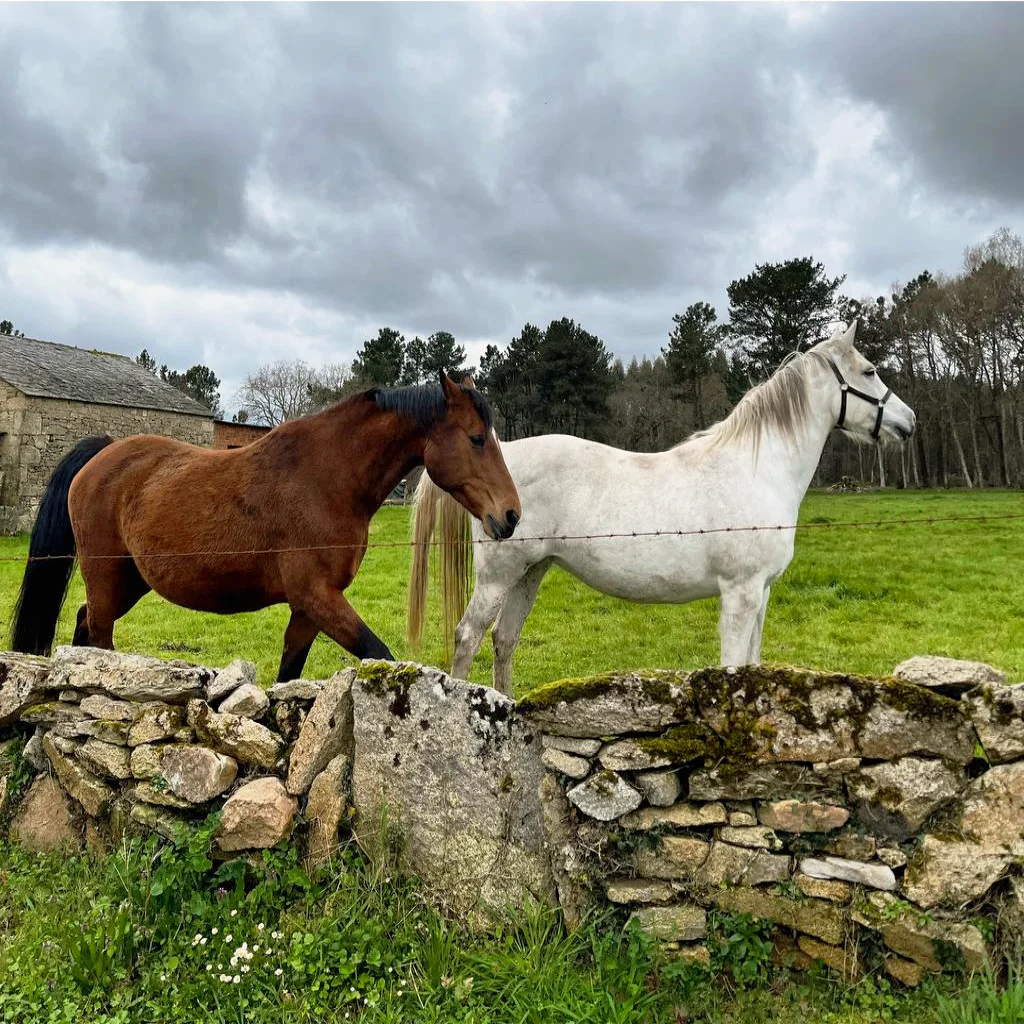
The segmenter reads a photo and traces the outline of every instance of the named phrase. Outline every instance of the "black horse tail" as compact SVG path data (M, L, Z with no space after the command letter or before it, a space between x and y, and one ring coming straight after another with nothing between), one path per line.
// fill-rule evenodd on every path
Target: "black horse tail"
M112 437L102 435L83 439L63 457L50 478L40 506L30 540L29 557L15 610L11 634L12 649L19 652L42 655L50 655L60 613L75 565L76 548L68 506L68 495L73 479L90 460L113 441Z

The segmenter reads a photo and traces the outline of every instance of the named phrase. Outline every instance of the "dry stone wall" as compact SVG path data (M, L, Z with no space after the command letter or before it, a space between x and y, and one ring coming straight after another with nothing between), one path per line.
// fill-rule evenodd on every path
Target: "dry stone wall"
M774 927L777 960L800 968L819 961L849 978L879 967L904 984L917 984L927 972L979 968L1024 937L1024 693L989 666L940 659L912 658L885 680L774 667L613 674L543 686L520 702L416 664L368 662L321 682L299 680L262 690L245 661L219 670L79 648L59 648L53 660L0 655L0 817L14 838L35 849L103 844L124 831L153 829L164 834L219 809L216 843L225 856L286 841L302 842L312 863L321 863L352 836L370 857L383 857L419 879L434 903L482 925L493 911L530 899L559 904L572 925L594 907L611 907L656 938L671 955L707 962L709 924L725 915L748 914Z
M0 726L28 737L23 749L13 737L0 750L0 822L6 820L12 837L34 850L51 850L62 846L102 848L129 831L154 830L167 837L217 811L222 812L214 842L223 853L268 848L290 837L300 820L313 863L320 863L336 852L341 821L347 819L352 729L351 668L326 681L298 681L263 689L255 685L256 666L239 660L219 671L181 662L82 648L60 647L52 660L13 654L0 655ZM5 805L17 767L24 791L17 807ZM307 796L314 809L299 817ZM24 765L37 774L27 780Z
M464 684L433 668L365 661L354 680L354 736L353 803L357 813L359 841L370 854L380 856L389 845L407 871L421 879L436 903L463 915L522 901L525 892L544 902L554 902L555 890L547 853L538 793L544 770L536 753L540 743L532 725L515 714L514 701L490 688Z
M914 984L927 972L955 966L979 969L991 955L993 938L1005 944L1018 940L1024 824L1024 763L1016 762L1024 735L1024 686L1012 687L989 666L921 658L899 665L894 679L880 680L770 668L616 675L543 687L521 703L518 710L541 728L542 760L551 772L544 793L551 806L553 855L562 905L579 911L597 902L618 905L680 957L707 959L703 942L708 911L750 915L777 924L777 956L799 967L818 960L848 976L864 972L871 951L895 979Z

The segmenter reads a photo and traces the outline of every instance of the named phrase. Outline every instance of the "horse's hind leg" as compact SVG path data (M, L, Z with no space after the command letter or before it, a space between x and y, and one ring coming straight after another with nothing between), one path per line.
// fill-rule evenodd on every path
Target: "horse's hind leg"
M87 604L82 604L79 609L76 618L76 624L72 642L72 646L88 646L89 642L89 635L87 621L87 614L88 608Z
M760 665L762 637L766 611L770 595L770 586L765 586L761 604L751 636L748 652L748 664L755 665Z
M284 648L277 678L278 683L297 679L301 674L312 645L319 632L317 625L303 612L293 610L284 638Z
M511 694L512 690L511 664L524 624L535 601L541 583L551 562L546 560L531 567L511 590L505 599L493 628L492 638L495 654L493 673L494 687L502 693Z
M115 621L127 613L150 589L130 557L105 559L82 560L82 572L86 589L86 605L79 612L79 619L75 634L76 644L113 650L113 630Z
M721 646L721 664L727 668L748 664L752 641L763 602L765 589L762 581L756 580L722 588L719 627Z

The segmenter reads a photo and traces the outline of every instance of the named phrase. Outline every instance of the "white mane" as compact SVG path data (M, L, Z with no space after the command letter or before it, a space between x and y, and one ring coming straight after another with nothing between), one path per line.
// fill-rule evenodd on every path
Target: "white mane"
M676 447L681 447L704 439L711 448L735 442L753 441L756 454L763 432L770 428L776 430L789 442L797 443L810 414L810 400L808 392L807 371L813 360L824 364L825 358L816 347L802 353L792 352L769 379L748 391L726 418L706 429L695 433Z

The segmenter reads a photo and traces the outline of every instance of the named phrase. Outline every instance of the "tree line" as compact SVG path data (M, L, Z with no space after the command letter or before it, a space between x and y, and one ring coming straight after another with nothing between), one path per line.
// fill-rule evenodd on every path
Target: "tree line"
M834 437L825 448L815 481L819 486L849 476L875 485L909 487L1024 487L1024 241L1003 228L981 244L967 249L961 269L953 275L923 271L912 280L895 284L887 295L857 298L841 293L845 276L831 277L812 256L761 265L727 286L728 314L723 322L708 302L695 302L677 315L658 356L624 363L609 356L602 342L570 320L555 321L544 332L529 325L505 347L488 346L477 379L498 411L503 438L564 430L634 450L659 451L724 417L749 388L766 379L792 351L804 351L838 326L858 317L858 348L878 366L887 383L917 411L919 428L908 446L870 448Z
M834 439L826 446L815 482L820 485L848 476L870 483L901 486L1024 487L1024 241L1005 228L966 252L962 268L952 276L924 270L910 281L895 284L886 295L856 298L842 293L845 276L832 276L811 255L757 266L727 287L728 309L724 320L708 302L696 301L674 316L661 351L652 358L617 360L602 340L571 318L554 319L544 327L528 323L505 346L488 345L477 367L468 366L465 348L446 330L409 339L389 326L363 342L352 363L315 368L298 359L261 367L247 377L239 392L236 419L273 425L320 409L363 389L430 382L443 370L458 379L469 372L493 404L499 435L505 440L562 431L638 451L660 451L724 417L749 388L766 379L791 352L806 350L840 324L859 317L858 348L879 367L888 384L918 412L919 429L909 445L876 449ZM182 373L159 367L145 352L138 358L147 368L210 407L219 409L219 379L200 365Z
M851 304L860 318L859 347L879 365L890 385L918 414L918 428L910 445L879 451L871 466L866 451L831 445L824 455L818 475L833 477L841 471L900 486L1024 487L1024 241L1007 229L1001 229L982 243L967 249L960 272L949 275L924 270L910 281L896 285L889 294Z

